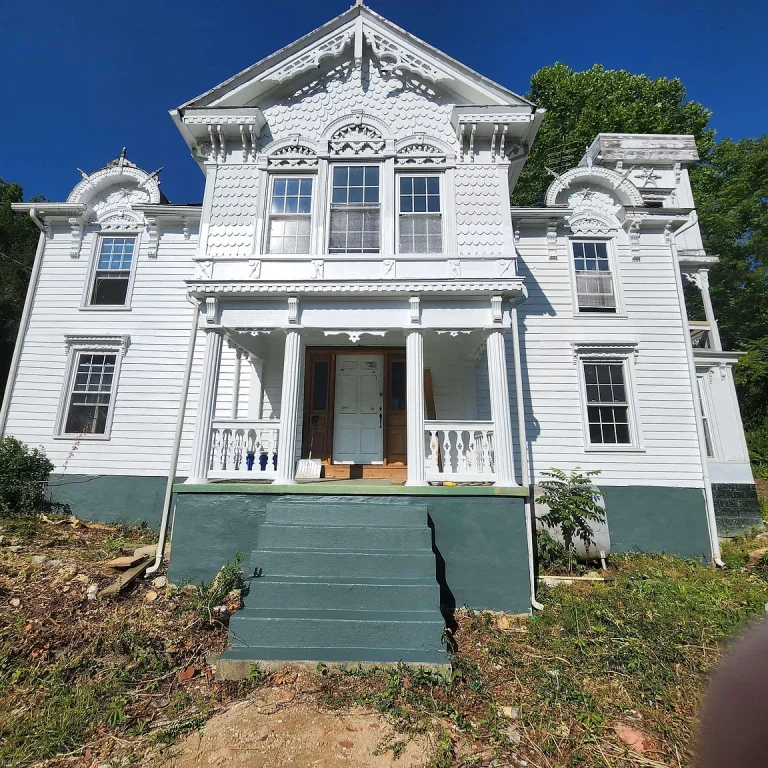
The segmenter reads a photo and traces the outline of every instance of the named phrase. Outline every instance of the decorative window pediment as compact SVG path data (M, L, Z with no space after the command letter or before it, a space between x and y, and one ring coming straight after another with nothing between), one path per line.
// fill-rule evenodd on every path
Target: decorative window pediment
M385 147L385 139L378 129L368 124L360 123L343 126L332 135L329 143L331 155L350 156L366 154L381 154Z
M280 168L306 168L318 166L318 159L316 153L311 148L298 144L293 144L284 146L269 154L268 159L268 166Z
M430 139L424 138L422 139L415 139L397 148L397 164L403 166L442 166L447 164L447 155L446 150Z

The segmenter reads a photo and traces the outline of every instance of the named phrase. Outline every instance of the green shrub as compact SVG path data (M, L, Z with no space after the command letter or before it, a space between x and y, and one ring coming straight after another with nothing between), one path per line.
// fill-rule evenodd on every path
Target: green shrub
M538 562L541 570L548 571L554 568L567 568L568 564L568 553L564 545L553 538L546 529L537 531L537 542Z
M193 609L197 611L201 618L211 624L220 622L225 623L229 614L239 607L240 594L245 587L244 573L241 567L244 556L242 552L237 552L234 559L234 563L226 562L221 568L212 582L208 583L203 582L195 588L195 593L191 602ZM231 595L239 605L225 606ZM228 609L224 611L219 610L223 605Z
M46 507L45 489L50 474L54 467L42 449L29 448L14 437L0 438L0 517L35 514Z
M559 529L562 533L567 557L568 571L571 572L573 557L575 551L574 540L578 539L583 542L587 551L594 543L594 533L590 523L595 522L601 525L605 520L605 512L601 504L602 495L593 483L592 478L600 474L600 470L594 470L581 473L578 467L568 474L555 467L541 473L546 479L539 482L543 492L537 501L550 509L546 514L540 517L540 521L550 529Z

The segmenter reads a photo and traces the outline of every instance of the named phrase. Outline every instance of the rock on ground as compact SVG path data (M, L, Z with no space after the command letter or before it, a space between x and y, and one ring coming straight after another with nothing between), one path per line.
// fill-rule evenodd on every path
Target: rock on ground
M433 747L428 737L423 736L409 742L396 762L391 750L379 755L373 753L393 736L393 729L385 720L362 709L344 713L321 709L295 691L283 688L260 691L256 696L214 717L200 730L172 749L163 763L163 768L256 768L280 766L335 768L342 766L395 766L399 768L415 768L429 763Z

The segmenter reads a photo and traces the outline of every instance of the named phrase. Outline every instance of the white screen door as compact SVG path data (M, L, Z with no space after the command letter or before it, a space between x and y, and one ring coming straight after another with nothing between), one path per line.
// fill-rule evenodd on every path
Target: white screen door
M338 355L336 359L336 376L333 445L333 461L337 463L370 464L383 462L383 355Z

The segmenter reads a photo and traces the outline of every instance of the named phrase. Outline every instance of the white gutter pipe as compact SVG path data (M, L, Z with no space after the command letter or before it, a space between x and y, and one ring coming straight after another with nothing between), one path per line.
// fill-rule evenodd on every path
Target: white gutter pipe
M684 338L691 385L691 390L704 484L705 503L707 516L707 522L713 563L719 567L726 567L721 557L714 506L705 437L701 417L698 395L698 386L692 342L686 307L676 241L676 236L698 223L694 212L690 222L682 227L673 235L670 245L680 310L683 323Z
M154 563L146 570L146 574L150 575L156 572L162 565L171 507L173 492L183 430L186 407L199 319L199 306L197 300L193 300L188 293L187 298L194 306L192 325L190 331L185 369L174 440L165 495L158 543Z
M523 395L522 376L517 306L513 304L511 311L511 317L514 363L515 385L518 425L518 439L520 447L521 483L528 491L528 497L524 506L528 549L528 557L530 588L530 602L533 609L538 610L544 610L544 605L536 600L536 577L534 557L534 548L536 544L532 521L535 511L534 488L530 475Z
M4 435L13 391L20 362L21 353L29 322L33 302L39 279L45 246L45 231L43 222L39 218L35 207L31 207L28 211L31 219L41 230L37 248L18 331L10 368L7 379L2 405L0 409L0 438Z

